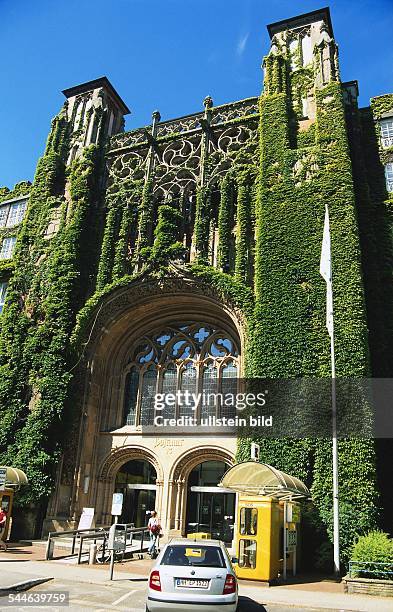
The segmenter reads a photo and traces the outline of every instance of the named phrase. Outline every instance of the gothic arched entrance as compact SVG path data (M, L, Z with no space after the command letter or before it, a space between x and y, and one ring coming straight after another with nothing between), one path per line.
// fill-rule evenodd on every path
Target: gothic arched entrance
M135 527L142 527L146 525L151 511L155 509L156 501L156 492L157 488L156 484L157 474L155 468L149 461L140 459L134 459L123 464L119 469L116 476L115 485L115 492L119 493L123 493L123 511L119 522L126 523L134 523Z
M225 472L229 469L230 465L222 461L204 461L193 468L188 477L187 490L186 525L186 534L197 533L208 533L210 538L231 542L233 538L233 528L235 517L235 510L236 498L235 494L222 489L217 486Z

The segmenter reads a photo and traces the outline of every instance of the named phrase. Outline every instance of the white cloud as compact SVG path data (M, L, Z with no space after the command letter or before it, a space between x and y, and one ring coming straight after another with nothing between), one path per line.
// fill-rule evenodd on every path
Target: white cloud
M249 36L249 31L245 34L240 36L240 37L237 44L236 50L236 54L239 58L240 57L242 56L245 50Z

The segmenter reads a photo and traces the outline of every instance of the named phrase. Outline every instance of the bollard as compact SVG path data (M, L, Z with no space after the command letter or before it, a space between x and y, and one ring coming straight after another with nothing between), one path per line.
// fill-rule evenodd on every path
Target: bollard
M97 546L97 544L95 543L91 543L89 549L89 565L92 565L96 564Z
M46 560L51 560L53 559L54 541L53 539L49 537L47 542L46 553Z

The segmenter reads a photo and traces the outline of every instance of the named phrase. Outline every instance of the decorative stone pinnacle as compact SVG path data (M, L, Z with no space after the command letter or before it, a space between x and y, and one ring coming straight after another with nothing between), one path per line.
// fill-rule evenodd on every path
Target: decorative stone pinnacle
M160 121L161 117L160 112L157 110L155 110L152 114L152 119L158 121Z
M212 100L211 96L206 96L203 102L205 108L211 108L213 105L213 98Z

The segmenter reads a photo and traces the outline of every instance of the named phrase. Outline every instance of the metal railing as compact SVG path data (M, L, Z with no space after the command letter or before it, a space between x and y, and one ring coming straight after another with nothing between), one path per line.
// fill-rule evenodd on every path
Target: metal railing
M77 542L79 546L77 562L80 565L83 552L83 546L87 541L91 541L95 544L102 539L102 544L100 547L99 554L101 558L101 562L104 562L107 549L107 543L109 535L109 526L103 526L105 527L78 530L74 530L59 532L49 532L46 550L46 560L54 559L54 551L55 541L64 538L72 537L72 543L70 556L74 555ZM126 551L138 554L142 554L148 546L148 537L149 531L147 527L134 528L134 523L125 524ZM133 550L132 547L140 541L140 546Z
M83 551L83 545L85 542L85 540L92 540L95 545L99 539L103 540L102 547L102 563L105 557L106 544L108 537L109 530L103 529L102 528L101 532L95 533L91 533L81 534L79 538L79 547L77 563L80 564Z
M130 523L128 524L120 524L124 527L125 549L121 554L115 553L115 558L120 557L123 559L125 553L136 553L142 555L147 546L147 542L146 533L150 533L147 527L135 528L134 523ZM109 529L105 529L100 534L92 533L82 534L79 539L78 564L80 564L83 551L83 546L84 542L89 540L96 544L98 540L102 539L103 541L97 553L97 560L101 563L109 562L110 554L108 548ZM140 541L140 546L133 551L134 540L137 544L138 540Z
M68 537L72 538L71 556L75 554L75 548L77 540L80 539L81 535L88 533L91 534L96 534L96 536L106 530L109 530L109 526L105 526L100 528L80 529L63 531L53 532L48 532L48 537L46 551L46 560L52 559L54 550L55 540L63 539Z
M373 561L362 562L350 560L349 563L349 577L353 578L370 577L378 579L393 579L393 562L388 563L384 562L371 562Z

